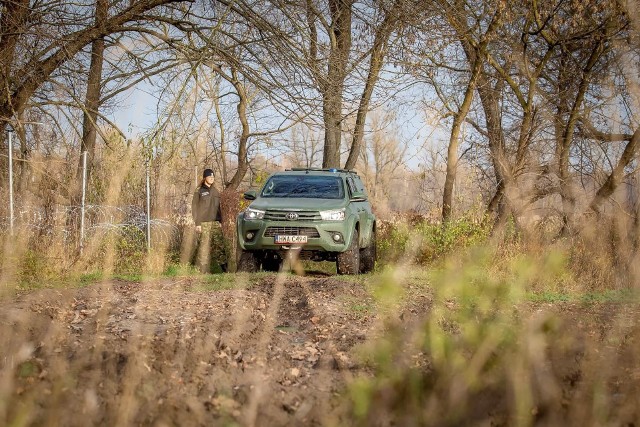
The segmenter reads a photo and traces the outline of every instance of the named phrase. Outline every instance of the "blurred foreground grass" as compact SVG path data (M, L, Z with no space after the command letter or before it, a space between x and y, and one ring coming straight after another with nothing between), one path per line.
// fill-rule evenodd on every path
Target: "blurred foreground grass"
M342 295L340 302L354 320L375 318L380 325L366 342L352 349L363 369L348 381L347 403L342 416L345 424L366 425L626 425L640 421L638 350L638 289L633 269L622 261L636 258L609 250L607 241L587 237L542 242L511 235L499 242L491 241L486 224L462 221L447 228L424 224L414 228L404 224L382 230L379 242L380 258L374 275L334 277L337 281L364 289L370 298ZM38 252L31 247L3 255L3 289L27 291L47 287L80 287L114 279L135 282L190 279L189 291L214 292L247 287L247 274L199 274L193 267L176 261L178 255L170 250L146 254L137 239L135 244L118 244L116 254L107 248L97 252L96 258L55 263L59 252L50 248ZM304 264L305 270L323 278L335 273L333 264ZM274 273L256 273L252 280L263 280ZM100 254L110 254L107 264L100 265Z
M373 375L359 376L350 386L350 415L354 424L364 425L632 425L639 420L638 393L640 378L638 366L638 292L633 288L586 292L574 283L566 264L566 253L550 251L539 257L522 254L505 257L505 252L483 246L464 251L427 270L391 269L378 277L373 294L380 309L383 335L358 349L362 362L373 370ZM429 309L411 319L404 316L402 301L411 301L427 292ZM573 287L559 286L571 282Z

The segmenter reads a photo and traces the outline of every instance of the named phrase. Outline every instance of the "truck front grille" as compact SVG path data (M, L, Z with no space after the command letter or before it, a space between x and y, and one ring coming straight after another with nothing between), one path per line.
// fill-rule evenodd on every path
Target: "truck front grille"
M297 214L297 221L318 221L322 219L318 211L302 211L280 210L267 210L264 217L265 220L285 221L290 220L287 218L287 214L292 212Z

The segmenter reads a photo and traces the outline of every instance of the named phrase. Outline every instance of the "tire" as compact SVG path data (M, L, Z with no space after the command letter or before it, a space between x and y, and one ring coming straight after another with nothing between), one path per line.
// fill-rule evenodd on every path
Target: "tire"
M259 268L259 260L255 253L250 251L241 250L240 255L238 260L237 271L240 272L246 272L250 273L257 272Z
M278 272L280 269L282 264L282 260L278 257L271 254L267 253L262 261L262 267L263 271L272 272Z
M359 273L360 269L360 252L358 242L359 236L357 230L354 230L349 248L344 252L338 254L336 261L337 273L340 275L355 275Z
M360 273L368 273L374 271L377 256L376 243L376 232L373 228L371 239L368 247L360 250Z

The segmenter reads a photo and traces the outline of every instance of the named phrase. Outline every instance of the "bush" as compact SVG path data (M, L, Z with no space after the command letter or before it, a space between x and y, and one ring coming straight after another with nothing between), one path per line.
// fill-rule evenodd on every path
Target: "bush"
M29 288L46 286L48 281L55 277L56 273L47 257L34 251L35 250L28 249L23 255L19 263L18 270L18 277L20 286Z
M388 264L406 261L419 264L426 264L452 252L458 249L466 248L480 244L486 241L489 236L491 229L487 222L464 217L441 224L432 222L424 218L414 223L405 220L383 222L379 229L378 245L379 261L383 264ZM411 259L406 259L407 255Z

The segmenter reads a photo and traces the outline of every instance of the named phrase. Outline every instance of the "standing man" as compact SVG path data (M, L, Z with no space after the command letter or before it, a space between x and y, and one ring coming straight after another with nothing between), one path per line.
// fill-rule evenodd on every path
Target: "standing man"
M212 169L205 169L203 175L202 181L194 193L192 203L192 214L198 236L197 260L196 263L202 273L208 273L212 271L211 264L212 253L215 252L214 256L220 263L220 267L224 271L226 266L225 261L221 259L219 252L223 255L225 253L220 224L221 220L220 199L220 195L217 189L213 186L214 178L214 174Z

